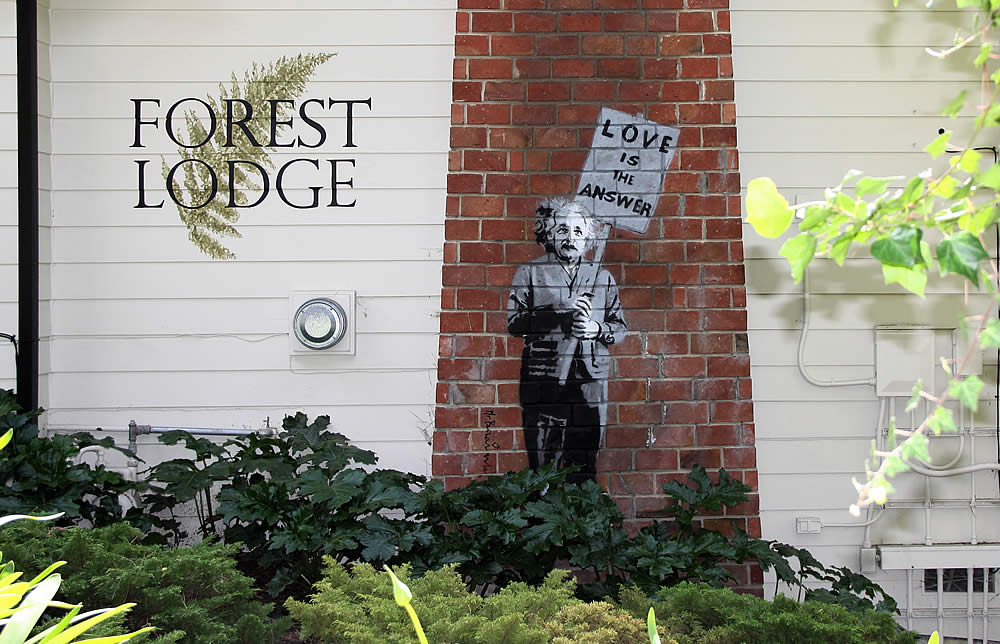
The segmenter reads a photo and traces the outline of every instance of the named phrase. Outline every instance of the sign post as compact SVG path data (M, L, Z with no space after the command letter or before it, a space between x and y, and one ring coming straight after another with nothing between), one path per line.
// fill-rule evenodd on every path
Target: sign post
M598 270L590 271L590 283L581 283L576 297L585 296L593 290L611 228L616 227L640 234L645 234L658 202L665 176L675 154L675 147L680 133L678 129L650 121L642 117L603 107L576 193L575 201L586 203L592 216L603 223L592 261ZM559 383L565 385L573 357L579 345L577 338L570 338L558 364Z

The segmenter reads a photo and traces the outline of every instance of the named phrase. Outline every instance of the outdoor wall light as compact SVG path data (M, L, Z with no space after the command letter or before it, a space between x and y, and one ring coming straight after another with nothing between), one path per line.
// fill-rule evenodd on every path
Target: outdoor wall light
M293 317L293 328L296 339L304 346L313 350L324 350L336 346L344 337L348 328L348 317L342 306L331 299L319 297L308 300L299 306Z

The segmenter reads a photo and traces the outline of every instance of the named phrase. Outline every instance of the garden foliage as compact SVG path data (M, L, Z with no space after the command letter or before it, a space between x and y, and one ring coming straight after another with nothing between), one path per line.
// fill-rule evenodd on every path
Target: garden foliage
M272 606L256 601L252 580L238 571L234 556L238 547L205 541L192 546L170 549L140 543L141 533L124 522L104 528L56 528L42 524L16 524L0 530L0 549L27 570L40 570L54 560L66 561L60 570L62 576L61 597L72 603L115 605L127 602L135 604L123 625L126 629L149 625L157 627L158 642L195 642L199 644L264 644L277 641L290 625L288 617L272 621L269 616Z

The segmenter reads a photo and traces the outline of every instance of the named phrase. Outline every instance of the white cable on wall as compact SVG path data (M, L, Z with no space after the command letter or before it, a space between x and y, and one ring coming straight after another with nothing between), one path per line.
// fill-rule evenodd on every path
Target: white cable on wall
M869 378L842 380L821 380L814 377L807 371L804 360L804 356L809 323L809 296L808 267L803 272L803 317L801 334L798 346L797 365L800 373L805 380L814 386L825 387L865 385L875 386L876 382L874 376Z

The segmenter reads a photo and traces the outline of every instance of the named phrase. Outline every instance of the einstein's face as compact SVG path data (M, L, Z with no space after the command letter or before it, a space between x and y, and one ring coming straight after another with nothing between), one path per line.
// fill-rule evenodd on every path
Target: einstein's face
M554 226L552 230L552 245L557 256L563 261L574 262L578 261L586 250L590 235L590 230L587 220L577 212L569 211L563 211L555 216Z

